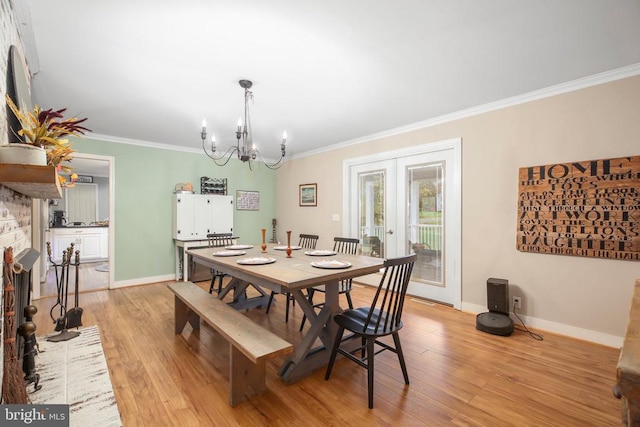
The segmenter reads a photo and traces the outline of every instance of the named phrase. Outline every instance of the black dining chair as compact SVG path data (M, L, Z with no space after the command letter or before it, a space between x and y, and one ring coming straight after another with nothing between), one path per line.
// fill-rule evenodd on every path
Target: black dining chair
M300 234L299 239L298 246L307 249L315 249L319 235L304 234ZM286 300L286 308L285 321L288 322L290 307L290 303L295 306L295 300L291 294L287 292L284 293ZM269 313L271 305L275 295L278 292L272 291L269 298L266 311L267 315Z
M305 234L301 234L300 233L299 238L298 246L308 249L315 249L317 244L317 240L319 239L319 235Z
M407 256L384 260L384 272L370 307L363 307L355 309L349 309L333 317L338 327L324 380L329 380L338 352L368 370L368 407L373 409L374 363L374 356L385 350L389 350L397 354L406 385L410 384L398 332L404 326L401 318L407 289L414 264L417 257L414 253ZM352 339L361 338L362 345L354 349L343 347ZM378 339L387 335L392 335L394 344L393 346ZM353 334L342 342L345 330ZM375 344L380 348L375 352Z
M355 238L335 237L333 251L340 253L356 255L359 243L359 239ZM353 305L350 293L352 286L352 278L339 281L339 294L345 294L349 308L353 308ZM324 304L324 302L313 305L313 298L315 293L318 292L325 293L325 285L320 285L308 289L308 299L310 304L315 308L321 308ZM304 314L299 331L302 331L306 320L306 316Z
M238 237L234 237L232 233L221 233L215 234L209 234L207 235L209 247L216 247L216 248L228 246L234 244L234 240ZM215 289L215 282L217 278L219 282L217 291L218 295L222 289L223 278L227 275L212 268L211 271L212 275L210 287L209 291L210 295Z

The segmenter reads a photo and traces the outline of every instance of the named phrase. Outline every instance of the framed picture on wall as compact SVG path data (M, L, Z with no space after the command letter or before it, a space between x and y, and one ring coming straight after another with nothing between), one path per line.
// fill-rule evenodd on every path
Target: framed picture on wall
M317 183L311 184L303 184L299 185L299 206L317 206Z
M260 193L257 191L252 191L236 190L236 210L251 210L256 211L260 209Z

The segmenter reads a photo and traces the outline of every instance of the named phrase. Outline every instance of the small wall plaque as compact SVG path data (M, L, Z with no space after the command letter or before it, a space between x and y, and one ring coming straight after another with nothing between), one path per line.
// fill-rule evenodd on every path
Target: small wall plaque
M82 175L78 175L77 178L72 182L81 183L93 183L93 176Z
M258 211L260 208L260 193L257 191L252 191L236 190L236 210L251 210Z

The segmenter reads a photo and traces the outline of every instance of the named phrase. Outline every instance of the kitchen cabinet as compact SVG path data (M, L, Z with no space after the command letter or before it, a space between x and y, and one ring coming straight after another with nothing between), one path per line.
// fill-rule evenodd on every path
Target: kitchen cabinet
M233 233L233 196L181 193L173 194L173 239L181 241L200 240L206 240L208 234L219 233Z
M61 262L62 254L73 242L74 246L74 251L80 251L80 262L97 261L108 259L108 227L90 227L76 227L54 228L50 228L51 236L52 257L55 262Z

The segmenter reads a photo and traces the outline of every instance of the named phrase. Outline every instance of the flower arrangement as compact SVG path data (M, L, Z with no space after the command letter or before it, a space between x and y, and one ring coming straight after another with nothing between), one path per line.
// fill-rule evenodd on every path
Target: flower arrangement
M8 106L21 124L21 130L17 133L26 139L25 144L43 148L46 152L47 164L56 167L58 172L71 173L71 167L61 164L72 159L73 150L67 136L79 136L90 130L80 124L88 119L74 117L63 120L63 114L66 108L55 111L53 109L43 110L36 104L32 112L23 113L16 105L7 93L6 100ZM68 186L64 177L59 176L60 184ZM74 173L70 178L74 179Z

